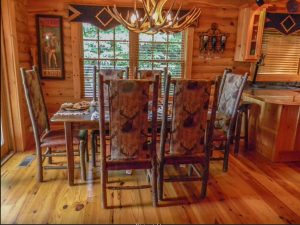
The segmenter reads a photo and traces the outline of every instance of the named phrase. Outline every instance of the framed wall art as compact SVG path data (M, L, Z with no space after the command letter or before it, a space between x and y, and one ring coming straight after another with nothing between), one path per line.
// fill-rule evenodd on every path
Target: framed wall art
M38 62L39 72L41 79L64 79L65 75L64 74L64 64L63 41L62 20L62 16L46 15L36 15L37 34L38 46Z

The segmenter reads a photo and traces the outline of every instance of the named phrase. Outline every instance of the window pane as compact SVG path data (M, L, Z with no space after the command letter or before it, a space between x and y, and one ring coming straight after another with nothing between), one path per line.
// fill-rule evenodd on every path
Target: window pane
M119 69L127 69L125 68L129 66L129 61L117 61L116 64L116 68Z
M139 69L145 70L143 69L147 70L145 69L152 70L152 63L148 61L140 61L139 64Z
M174 34L169 34L169 42L177 42L181 43L182 41L182 35L183 37L182 33L172 33Z
M181 43L179 44L169 44L168 55L168 59L171 60L181 60L182 54L182 47Z
M100 60L100 68L103 69L114 69L114 62L111 60Z
M93 39L97 40L98 38L98 28L92 25L87 23L83 23L83 39Z
M99 29L99 39L102 40L113 40L114 38L114 29L106 30L106 31Z
M142 41L149 41L147 42L152 41L152 35L145 34L141 33L140 35L139 33L139 40Z
M113 59L114 57L114 42L112 41L101 41L100 44L100 58L103 59Z
M116 42L115 55L116 53L115 58L118 59L129 59L129 43L125 42Z
M180 62L176 62L174 63L170 63L168 64L168 68L171 73L172 77L181 77L182 73L182 64Z
M166 60L167 58L167 45L165 44L155 44L157 43L153 44L153 59L158 60Z
M139 48L139 59L142 60L151 60L152 58L152 43L140 43Z
M84 41L84 58L98 58L98 42L96 41Z
M164 70L164 69L167 65L167 63L159 62L154 62L153 65L153 69L156 70Z
M84 94L85 97L92 97L93 87L93 68L94 66L98 66L98 60L84 60Z
M154 35L154 41L157 42L167 42L167 34L165 33L158 33Z
M129 32L124 26L120 25L116 27L115 30L115 40L128 41L129 39Z

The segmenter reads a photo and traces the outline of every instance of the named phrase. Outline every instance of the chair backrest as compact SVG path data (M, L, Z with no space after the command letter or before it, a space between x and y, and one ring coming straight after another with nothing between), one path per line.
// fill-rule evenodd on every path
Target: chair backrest
M100 72L98 68L95 66L94 65L93 76L96 78L98 73L98 78L101 74L104 78L104 80L110 80L123 79L123 75L124 75L126 71L122 69L100 69ZM96 83L96 79L94 79L93 80L93 96L94 94L93 98L96 99L96 89L97 85ZM105 85L105 97L106 101L108 100L108 96L109 96L107 87Z
M111 160L136 160L153 156L156 150L156 130L153 129L151 139L152 145L148 145L148 140L147 136L149 127L155 128L156 124L158 92L158 77L156 77L155 82L148 80L114 80L104 81L104 77L100 76L99 83L100 126L100 133L101 145L105 150L105 125L103 120L100 119L104 117L104 85L108 87L110 95L109 96L109 107L111 150ZM149 92L152 85L153 89L152 104L149 104L150 100ZM150 115L154 115L150 123L149 122ZM102 155L105 160L107 155ZM104 150L101 154L106 154ZM148 109L152 106L152 110Z
M41 87L40 80L38 73L37 68L34 66L32 70L26 70L23 68L21 68L21 74L27 105L29 112L36 141L38 141L42 134L50 130L50 127L48 119L48 115L43 95Z
M162 70L137 70L136 73L136 79L149 80L154 80L157 75L158 75L160 79L159 80L159 97L161 97L162 90L161 92L162 87L161 82L162 82L162 78L164 71ZM152 96L152 94L150 91L150 96Z
M174 87L174 91L172 108L170 140L170 150L169 154L178 156L182 155L186 156L196 154L205 151L204 146L205 133L207 125L207 116L212 82L204 80L173 80ZM164 97L164 115L166 113L165 108L166 106L170 88L169 87L170 78L166 80L166 91ZM164 124L167 117L163 116Z
M105 81L106 80L123 79L123 75L125 74L126 70L120 69L100 69L100 72L98 69L99 74L104 76Z
M162 76L163 72L163 70L139 70L138 69L137 74L138 79L148 79L152 80L154 79L156 75Z
M238 106L244 87L247 80L248 75L247 73L244 75L240 75L234 74L228 70L225 70L222 80L220 88L220 93L218 103L218 112L225 115L225 116L233 118L236 114Z

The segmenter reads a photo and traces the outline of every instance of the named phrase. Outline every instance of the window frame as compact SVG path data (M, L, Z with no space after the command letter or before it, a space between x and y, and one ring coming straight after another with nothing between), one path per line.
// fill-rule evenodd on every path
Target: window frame
M120 40L116 39L116 32L117 26L113 28L110 28L113 30L112 35L112 39L102 39L100 38L100 34L101 30L99 28L95 27L97 32L97 36L96 39L88 38L84 38L83 32L84 30L83 25L84 27L84 23L81 24L82 46L82 65L81 90L81 94L80 92L81 98L84 98L88 99L92 98L92 96L88 96L88 92L92 93L92 92L85 89L85 80L87 79L85 76L85 61L96 61L96 64L98 68L103 68L103 66L100 66L101 62L102 61L110 62L112 63L112 67L113 69L117 69L121 68L117 66L118 61L119 62L124 62L130 66L130 51L128 50L128 59L124 59L118 58L117 54L116 53L117 44L120 43L124 43L128 45L128 49L129 49L130 45L130 39L129 30L128 33L128 40ZM85 57L84 52L84 46L85 42L93 42L96 44L97 48L97 56L96 58L90 57ZM105 57L101 56L103 53L101 46L101 43L111 43L113 47L112 48L112 57ZM104 69L106 69L105 66Z
M152 50L152 55L151 60L149 59L140 59L138 56L138 68L143 70L140 66L140 62L150 62L152 67L148 69L157 70L163 70L163 68L155 68L154 65L156 63L162 63L166 64L167 69L169 70L169 64L176 63L180 63L181 65L181 76L182 78L185 70L185 59L184 61L185 55L185 34L184 30L181 34L182 38L182 42L177 42L171 41L169 40L170 36L169 34L165 34L167 35L167 40L165 41L155 41L154 33L154 35L150 35L152 36L151 41L142 41L138 40L138 46L140 46L140 43L151 43L152 47L151 52ZM154 55L153 46L156 44L165 44L166 46L166 59L162 60L163 59L154 59ZM179 45L180 44L182 49L180 59L169 59L169 49L171 44L175 44ZM174 74L174 78L179 78L179 77ZM138 52L139 57L140 56L140 52Z
M87 100L91 98L84 96L84 82L83 84L84 76L84 63L83 28L83 23L77 24L73 23L70 30L74 29L71 35L72 41L72 47L73 63L73 75L75 79L73 80L74 86L74 97L79 100L79 99L83 99ZM181 78L191 79L191 69L193 54L193 48L194 28L192 27L183 31L183 37L182 41L183 49L182 55L183 54L181 74ZM138 58L139 50L139 34L129 31L129 78L133 78L134 74L135 68L138 68L139 56ZM175 62L179 62L176 59ZM75 63L78 62L78 64Z

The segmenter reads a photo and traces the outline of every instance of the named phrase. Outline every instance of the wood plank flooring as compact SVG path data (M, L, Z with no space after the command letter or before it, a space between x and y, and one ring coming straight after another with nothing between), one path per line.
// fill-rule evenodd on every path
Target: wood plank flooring
M25 156L33 153L25 153L16 155L1 168L1 223L131 223L135 224L148 223L156 224L171 223L253 223L274 223L279 224L300 223L300 163L271 163L254 153L241 154L237 157L230 155L229 172L223 173L221 162L216 161L211 163L210 177L207 196L204 200L198 200L201 186L200 182L176 183L166 183L164 193L165 201L160 202L158 208L152 208L150 189L113 191L108 191L108 204L114 206L110 209L105 210L101 208L100 197L100 189L99 168L93 169L89 164L88 175L88 181L84 183L80 181L79 170L75 174L77 186L68 187L66 171L48 171L44 173L45 182L37 183L35 179L35 160L28 168L21 168L17 166ZM130 185L146 183L145 171L134 171L132 176L126 174L122 171L111 175L113 182L124 182L124 185ZM169 167L166 173L171 174L178 172L182 172L186 169Z

